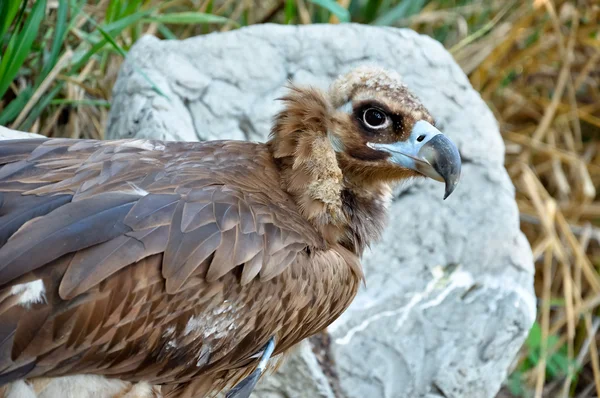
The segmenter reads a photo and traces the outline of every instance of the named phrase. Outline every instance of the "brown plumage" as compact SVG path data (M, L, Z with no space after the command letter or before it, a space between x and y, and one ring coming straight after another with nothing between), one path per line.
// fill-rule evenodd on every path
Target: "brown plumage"
M290 87L281 113L276 117L270 140L265 144L231 141L190 143L137 140L104 141L53 139L0 141L0 381L6 392L27 380L26 388L42 392L60 376L95 375L116 380L118 393L104 392L108 396L122 396L142 382L152 385L135 396L206 397L240 381L257 366L259 351L273 336L276 354L283 353L305 338L326 328L350 305L362 279L360 258L365 247L382 233L391 183L424 174L445 181L451 193L461 171L456 149L443 136L422 134L410 147L420 149L416 167L410 167L416 155L403 159L390 145L406 146L433 118L394 74L375 68L360 68L338 79L327 94L311 88Z

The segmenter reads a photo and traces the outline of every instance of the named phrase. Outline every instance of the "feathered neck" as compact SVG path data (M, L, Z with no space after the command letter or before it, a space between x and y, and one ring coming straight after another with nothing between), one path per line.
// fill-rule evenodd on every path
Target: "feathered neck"
M285 104L284 108L276 117L268 145L281 173L282 186L294 199L301 213L324 237L331 244L340 244L358 255L374 240L379 237L384 227L390 195L389 185L383 182L366 184L353 173L344 173L344 167L331 144L328 134L335 127L330 103L320 91L313 89L300 89L292 86L288 95L282 98Z

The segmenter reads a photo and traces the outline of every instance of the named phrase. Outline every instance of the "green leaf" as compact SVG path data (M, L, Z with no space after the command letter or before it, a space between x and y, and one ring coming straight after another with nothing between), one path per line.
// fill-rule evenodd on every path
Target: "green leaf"
M238 26L240 25L238 23L228 18L212 14L196 12L182 12L176 13L153 15L144 20L166 24L208 24L212 23L217 24L221 24L232 23Z
M391 25L398 20L407 18L411 16L416 14L421 11L425 4L425 0L403 0L401 3L394 7L388 12L376 19L373 23L374 25L383 26L387 26Z
M524 45L527 48L531 46L539 40L541 32L542 31L538 28L531 34L526 38Z
M507 87L507 86L515 80L518 78L516 71L512 68L504 77L501 81L500 83L500 87L503 88Z
M541 340L542 336L540 324L536 321L532 326L530 330L529 334L526 340L526 344L528 348L528 349L532 350L535 349L539 349L541 346Z
M512 395L519 397L523 395L525 391L524 392L522 377L522 373L520 372L514 372L509 376L507 386L510 391Z
M336 16L341 22L350 22L350 14L348 10L343 7L333 0L309 0L310 2L326 9Z
M531 361L532 365L536 366L539 362L539 350L530 350L527 356L530 361Z
M20 68L29 54L33 43L37 35L40 26L44 18L45 14L46 0L37 0L34 4L28 17L27 18L21 31L14 32L0 64L0 98L2 98L17 74Z
M555 350L557 345L559 341L559 337L555 335L549 335L547 339L546 345L546 349L550 351ZM541 348L541 343L540 346Z
M569 369L569 363L568 356L566 355L560 354L556 354L551 356L550 361L551 362L556 365L556 366L562 374L567 374Z
M555 362L553 358L554 357L552 357L547 360L546 365L546 371L547 371L550 378L554 378L559 375L561 374L561 372L560 368Z

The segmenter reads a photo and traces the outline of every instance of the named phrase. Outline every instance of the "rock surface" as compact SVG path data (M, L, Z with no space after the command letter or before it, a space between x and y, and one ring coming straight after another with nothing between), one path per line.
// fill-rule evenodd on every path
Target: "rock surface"
M29 138L40 138L44 136L38 134L19 131L6 128L7 127L0 126L0 140L18 139Z
M307 339L299 344L297 349L284 361L282 366L275 374L264 377L258 385L251 397L252 398L279 398L283 397L296 398L335 398L333 391L314 354L311 349L311 345Z
M367 284L348 311L328 329L331 340L327 354L332 360L325 374L338 376L325 379L305 343L288 368L262 381L257 396L262 398L332 396L332 387L346 398L384 397L483 398L495 396L536 315L533 290L533 263L530 247L520 231L513 186L503 166L504 148L494 117L458 66L438 42L408 30L351 25L298 27L270 25L254 26L223 34L213 34L180 41L162 41L146 36L133 47L116 82L107 138L142 137L175 140L238 139L265 140L274 114L281 105L274 99L282 93L287 79L324 88L338 75L359 64L370 63L397 70L435 117L438 127L457 143L464 161L462 181L451 198L442 202L443 184L424 180L398 193L390 211L390 224L383 239L363 258Z

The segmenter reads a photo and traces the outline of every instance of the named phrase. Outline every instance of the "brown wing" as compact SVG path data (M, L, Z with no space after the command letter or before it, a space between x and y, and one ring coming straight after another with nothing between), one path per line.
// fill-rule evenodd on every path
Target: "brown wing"
M331 321L346 307L357 286L343 257L328 250L315 230L299 216L288 196L278 187L278 174L267 151L263 145L240 142L180 143L139 140L110 141L22 140L0 142L0 243L0 382L27 376L92 372L117 375L132 379L146 378L159 382L181 381L214 369L226 369L245 361L272 335L290 329L281 336L288 346ZM308 266L328 269L345 284L333 301L323 302L323 289L334 288L332 278L319 276ZM292 322L304 322L307 326L291 330ZM331 312L330 316L315 317L320 313Z
M0 286L67 253L78 252L68 270L60 290L62 298L72 298L126 265L153 254L165 252L163 271L169 293L175 293L196 267L210 257L206 278L210 283L243 263L242 284L246 284L260 273L261 279L266 280L276 275L307 245L322 246L318 235L297 214L277 184L278 179L262 146L237 142L222 142L207 144L158 143L146 140L113 142L56 140L40 142L36 144L21 141L1 143L0 162L19 160L5 165L0 171L0 189L3 196L1 211ZM179 228L170 228L173 222Z

